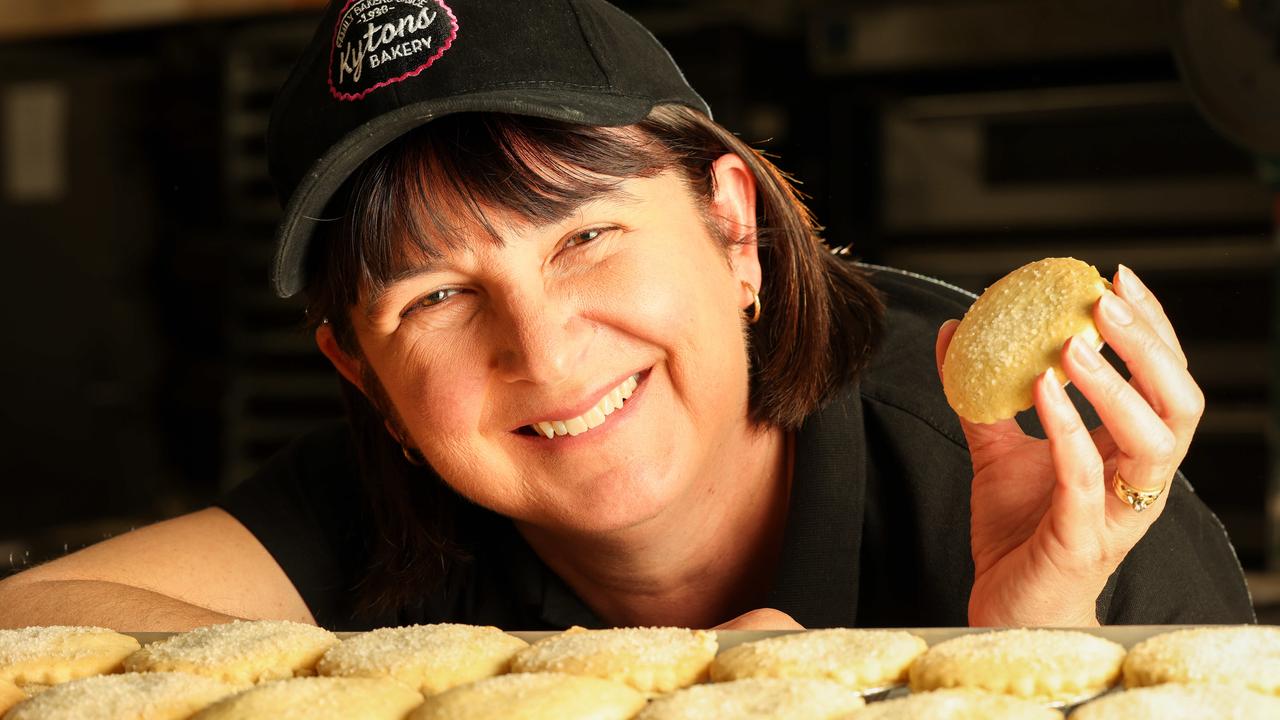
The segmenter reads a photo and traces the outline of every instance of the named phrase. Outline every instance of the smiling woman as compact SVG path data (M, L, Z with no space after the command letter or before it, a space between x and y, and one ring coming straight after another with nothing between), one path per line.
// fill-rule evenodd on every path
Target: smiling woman
M269 139L272 174L286 203L272 281L280 296L304 295L317 344L342 379L350 421L305 436L209 509L124 535L0 583L0 625L64 622L167 631L234 617L304 620L343 630L441 621L527 629L640 625L782 627L1248 622L1253 615L1230 542L1178 472L1204 401L1160 304L1127 268L1092 309L1099 333L1129 367L1130 383L1085 344L1067 341L1060 366L1102 419L1092 431L1052 377L1036 379L1035 404L1046 438L1029 436L1012 420L982 426L955 417L942 393L940 360L970 297L925 277L857 264L828 247L785 174L718 124L656 39L604 0L530 0L512 3L429 0L335 1L276 102ZM1169 489L1142 515L1108 490L1122 472L1129 481ZM362 39L396 43L384 58L347 51Z
M320 232L306 291L321 347L349 381L347 395L363 453L381 455L371 495L382 525L410 542L384 546L364 589L381 605L404 603L449 566L448 535L427 517L453 504L452 492L435 493L427 502L399 501L424 490L422 476L395 459L419 452L448 486L473 502L536 528L554 524L559 532L621 530L679 512L705 517L722 513L727 493L721 477L741 478L731 489L771 496L781 434L799 423L864 366L879 323L879 301L859 270L825 251L805 211L775 167L691 108L666 104L626 128L585 126L513 115L456 114L409 133L366 162L340 195L341 219ZM747 331L738 307L751 305L756 287L771 307L760 326Z

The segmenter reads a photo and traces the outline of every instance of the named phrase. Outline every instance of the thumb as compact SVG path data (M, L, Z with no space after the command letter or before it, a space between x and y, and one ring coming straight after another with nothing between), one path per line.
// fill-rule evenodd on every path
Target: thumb
M949 319L942 324L939 329L935 345L935 360L939 379L942 381L947 350L961 321L954 319Z
M978 457L984 449L1003 441L1024 438L1024 433L1013 418L989 423L975 423L957 415L969 446L971 455L975 455L975 468L980 464ZM961 321L954 319L949 319L940 326L935 345L935 359L940 381L944 379L946 353Z

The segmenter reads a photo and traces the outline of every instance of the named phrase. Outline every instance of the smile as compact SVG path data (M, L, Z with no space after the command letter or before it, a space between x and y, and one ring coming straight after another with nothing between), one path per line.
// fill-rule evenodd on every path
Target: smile
M559 436L576 436L602 425L610 414L623 407L625 401L632 395L638 384L639 374L628 377L616 387L604 394L597 404L583 414L573 418L562 420L550 420L533 423L528 427L538 434L549 439Z

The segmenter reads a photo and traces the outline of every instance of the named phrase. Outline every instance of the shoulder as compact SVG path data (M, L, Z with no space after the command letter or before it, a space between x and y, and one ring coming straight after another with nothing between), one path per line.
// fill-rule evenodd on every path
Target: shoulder
M945 320L962 317L976 296L955 286L923 275L877 265L860 265L873 285L880 293L885 306L882 333L867 369L860 378L858 389L864 403L885 412L907 417L958 445L964 446L963 434L954 413L945 401L935 362L935 343L938 329Z
M272 507L284 504L296 508L301 506L315 512L327 507L346 516L353 506L349 503L359 495L360 489L355 452L348 424L344 421L331 421L317 427L294 441L268 459L257 472L224 495L219 504L230 510L247 510L246 506Z
M939 318L943 320L961 316L977 297L974 293L936 278L902 269L867 263L857 263L857 267L861 269L876 288L887 297L889 307L904 311L912 311L922 316Z
M316 620L327 626L343 626L349 613L345 598L363 573L366 562L367 509L348 423L341 420L324 424L294 442L268 460L259 471L219 498L216 504L245 526L275 559L306 602Z
M339 474L352 478L355 466L355 453L350 426L346 420L332 420L319 425L287 446L264 465L263 471L279 470L285 467L308 471L308 473Z
M883 266L861 265L873 285L880 293L885 305L883 335L873 357L872 367L878 370L877 377L883 377L893 361L907 360L909 365L901 370L914 372L923 356L925 367L935 376L934 349L937 332L942 323L949 319L962 317L977 296L960 288L926 276Z

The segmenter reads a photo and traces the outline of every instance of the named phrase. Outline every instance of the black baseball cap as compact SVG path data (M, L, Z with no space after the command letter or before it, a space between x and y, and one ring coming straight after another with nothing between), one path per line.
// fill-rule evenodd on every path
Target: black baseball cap
M272 282L278 296L290 297L305 288L304 261L313 232L334 195L353 172L374 153L403 134L438 117L459 112L506 112L596 126L626 125L640 121L657 105L678 102L710 115L710 111L657 40L630 16L601 0L334 0L326 10L322 23L275 100L268 135L269 168L285 210L277 233Z

